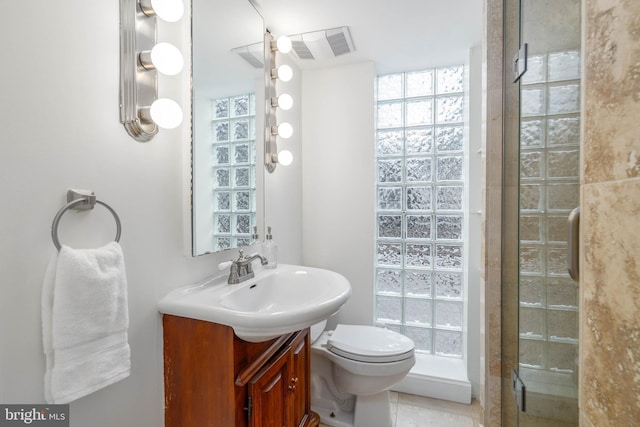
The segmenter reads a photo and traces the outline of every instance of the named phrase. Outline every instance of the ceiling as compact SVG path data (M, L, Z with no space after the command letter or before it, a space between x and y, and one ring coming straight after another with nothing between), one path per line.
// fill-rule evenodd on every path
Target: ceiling
M344 26L349 27L355 48L354 52L324 61L300 62L301 68L316 68L370 60L375 62L379 74L458 64L466 61L469 48L481 44L482 34L482 0L252 0L264 18L266 27L276 36L296 34Z
M470 47L480 45L482 37L482 0L192 0L193 63L193 87L198 96L212 98L230 96L253 91L256 79L260 79L263 71L252 67L232 49L262 42L263 38L263 23L276 36L293 35L346 26L356 51L322 60L296 61L301 69L330 67L372 60L380 74L465 63ZM262 47L258 46L260 58Z

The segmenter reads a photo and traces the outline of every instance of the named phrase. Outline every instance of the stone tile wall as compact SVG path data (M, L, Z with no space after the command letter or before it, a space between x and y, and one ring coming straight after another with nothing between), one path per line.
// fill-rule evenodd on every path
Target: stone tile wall
M640 418L640 110L640 3L636 0L585 0L585 49L583 103L584 114L581 202L581 244L580 415L582 426L635 426Z
M482 228L483 226L481 315L482 319L481 337L481 401L483 409L483 424L488 427L501 426L502 354L502 310L501 306L502 262L502 186L503 106L502 102L503 80L503 0L484 0L484 19L485 23L483 61L484 76L483 83L483 122L486 126L483 139L484 175Z

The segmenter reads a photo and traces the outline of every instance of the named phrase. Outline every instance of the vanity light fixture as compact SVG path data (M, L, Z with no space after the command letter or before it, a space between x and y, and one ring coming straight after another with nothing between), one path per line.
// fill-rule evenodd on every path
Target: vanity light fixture
M293 154L288 150L281 150L278 154L278 163L279 163L284 166L289 166L293 161Z
M167 98L160 98L155 101L148 107L144 107L140 109L139 115L143 122L157 124L160 128L169 129L173 129L177 127L182 123L183 117L182 109L174 100Z
M293 154L288 150L278 151L277 142L277 137L285 139L290 138L293 133L293 127L287 122L277 124L276 109L289 110L293 104L293 98L288 94L276 95L276 80L287 82L293 77L293 70L286 64L276 68L276 53L285 53L291 50L291 41L285 37L281 37L276 41L268 30L264 37L265 74L265 97L266 101L265 118L265 166L268 172L273 173L278 163L284 166L290 165L293 160Z
M272 126L271 131L273 136L279 136L284 139L287 139L291 137L293 133L293 129L292 125L287 122L284 122L276 126Z
M271 100L271 106L273 107L277 107L283 110L287 111L291 109L293 105L293 98L288 94L284 93L276 97L272 97Z
M290 38L286 36L280 36L276 41L272 41L271 44L272 51L277 51L283 54L286 54L290 52L292 48L292 42Z
M120 0L120 121L131 136L139 142L148 142L158 133L158 127L172 129L180 125L183 118L182 108L174 101L166 98L158 98L157 81L158 72L171 76L180 73L184 64L183 55L174 45L165 42L157 43L157 18L170 22L178 22L184 14L184 5L182 0Z
M167 22L176 22L183 18L184 10L184 5L182 0L139 0L140 10L147 16L157 16Z
M273 68L271 74L271 76L273 80L277 79L283 81L283 82L287 82L291 80L293 76L293 72L290 66L285 64L277 68Z
M147 70L155 69L161 73L170 76L176 75L182 71L184 64L183 56L179 49L170 43L160 42L155 45L151 50L140 52L139 57L140 66Z

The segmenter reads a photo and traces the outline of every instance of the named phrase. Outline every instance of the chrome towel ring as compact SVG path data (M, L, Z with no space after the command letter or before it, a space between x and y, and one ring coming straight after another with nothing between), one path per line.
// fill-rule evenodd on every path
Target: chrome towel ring
M58 211L54 218L51 229L51 234L54 245L58 251L62 248L58 236L58 230L59 222L64 213L69 209L80 210L87 210L92 209L96 204L100 204L110 211L114 218L116 223L117 229L115 241L119 242L121 234L121 222L116 212L107 204L99 200L97 200L93 192L82 190L73 190L71 189L67 191L67 201L69 202Z

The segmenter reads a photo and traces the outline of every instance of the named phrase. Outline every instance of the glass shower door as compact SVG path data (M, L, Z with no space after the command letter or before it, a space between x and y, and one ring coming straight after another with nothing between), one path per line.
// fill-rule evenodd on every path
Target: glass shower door
M519 344L518 375L526 388L526 408L520 408L518 424L529 426L570 426L578 424L578 286L567 273L567 216L579 204L580 114L580 54L581 38L580 0L521 0L521 41L527 45L527 70L520 80L519 259Z

